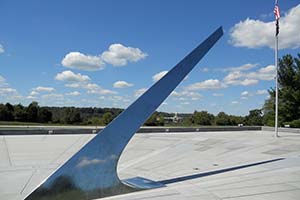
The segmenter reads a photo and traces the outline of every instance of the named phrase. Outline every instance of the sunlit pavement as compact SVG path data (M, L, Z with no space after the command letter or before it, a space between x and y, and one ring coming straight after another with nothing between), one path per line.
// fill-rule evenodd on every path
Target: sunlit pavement
M281 137L275 138L273 132L257 131L243 131L239 132L210 132L188 133L168 133L136 134L127 147L121 158L118 168L120 178L124 179L138 176L165 183L167 187L110 197L104 199L187 199L231 199L235 200L250 199L273 199L299 199L300 195L300 134L280 133ZM0 200L21 200L60 165L70 157L95 135L56 135L0 136Z

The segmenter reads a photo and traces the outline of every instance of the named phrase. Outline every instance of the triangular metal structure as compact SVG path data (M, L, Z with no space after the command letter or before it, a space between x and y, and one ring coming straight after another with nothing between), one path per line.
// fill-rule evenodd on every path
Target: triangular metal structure
M146 189L160 187L163 185L146 179L138 178L129 179L125 181L121 181L117 174L117 164L122 152L132 137L140 127L147 119L171 93L219 39L224 34L221 26L173 68L117 117L104 129L51 175L28 196L24 200L88 200Z

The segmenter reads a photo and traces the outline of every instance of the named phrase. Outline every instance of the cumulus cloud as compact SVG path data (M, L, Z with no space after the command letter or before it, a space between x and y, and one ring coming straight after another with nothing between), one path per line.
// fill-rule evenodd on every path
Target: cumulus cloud
M249 96L251 94L247 91L243 91L241 94L241 96Z
M180 97L179 99L180 101L180 98L184 97L188 97L192 100L198 100L202 95L199 93L191 91L186 90L179 92L173 91L171 94L171 96L176 97Z
M17 92L17 90L13 88L0 88L0 94L4 95L8 94L6 95L11 94L16 94Z
M231 37L230 41L234 46L241 47L256 48L265 47L274 48L274 44L275 26L274 21L268 22L264 22L260 20L255 20L249 18L234 25L230 32ZM279 49L294 48L300 48L300 33L299 35L300 25L299 21L300 17L300 4L293 8L288 11L280 20Z
M269 94L268 93L268 91L266 90L257 90L256 94L259 95Z
M69 70L68 71L64 71L60 73L58 73L55 77L55 79L60 81L75 82L87 82L91 80L89 76L80 74L81 73L77 73L77 74Z
M90 94L99 94L103 95L110 94L116 94L117 92L111 90L105 89L98 85L94 83L90 83L88 84L84 84L83 83L82 88L87 89L87 93Z
M79 88L87 90L87 93L90 94L99 94L103 95L108 94L116 94L116 92L111 90L105 89L98 85L99 84L91 83L86 83L82 82L84 83L75 83L65 84L66 87L75 88Z
M47 87L39 86L37 87L32 89L32 91L39 92L51 92L55 91L55 89L51 87Z
M96 56L86 55L82 53L78 52L70 52L64 57L61 63L64 66L69 68L85 70L90 71L102 70L103 69L105 65L99 56Z
M67 96L79 96L80 94L81 93L77 91L73 91L73 92L66 93Z
M36 96L32 96L30 95L25 98L31 100L37 99L37 97Z
M64 99L64 96L62 94L58 94L52 93L50 94L48 94L42 95L43 100L44 99L46 99L51 100L49 99L53 100L51 99L56 100L60 100Z
M0 54L4 53L5 51L4 47L2 47L4 46L0 44Z
M108 50L104 52L99 55L87 55L83 53L79 52L71 52L67 53L61 62L62 65L69 68L84 70L89 71L95 71L104 69L106 64L110 64L114 66L125 66L129 62L136 62L140 60L146 58L147 54L141 51L139 48L127 47L121 44L111 44Z
M152 80L155 82L157 82L159 80L169 72L167 71L162 71L152 76Z
M0 75L0 94L2 102L6 102L4 101L10 102L14 102L18 101L23 98L18 92L16 89L10 87L8 83L7 83L5 78L4 77Z
M113 85L114 88L122 88L131 87L134 85L131 83L129 83L125 81L116 81Z
M109 47L108 51L103 52L101 56L101 59L107 63L112 65L115 66L124 66L129 62L136 62L140 60L145 58L147 55L147 54L143 52L138 48L128 47L124 46L121 44L113 44Z
M147 88L143 88L136 90L134 94L135 97L139 97L140 96L147 91Z
M37 91L31 91L30 96L35 96L39 94Z
M274 79L276 75L276 67L274 65L271 65L264 67L255 72L252 72L246 75L247 77L251 78L255 78L261 80L265 80L267 81L274 80Z
M99 84L91 83L91 80L89 76L80 74L81 73L75 73L71 71L64 71L60 73L58 73L55 77L55 79L60 81L64 81L66 82L65 87L71 88L75 88L84 89L86 90L88 94L116 94L116 92L111 90L105 89L98 85ZM77 96L81 94L77 91L69 93L68 93L65 95L72 96ZM35 91L39 91L36 89L32 90Z
M269 81L274 79L276 71L276 69L274 65L268 65L270 66L263 67L253 72L247 72L235 71L231 72L226 76L225 76L223 80L225 84L230 85L241 85L245 86L252 85L256 84L261 80Z
M224 71L247 71L254 68L258 66L258 64L256 64L249 63L236 67L232 67L221 69Z
M218 89L225 88L226 86L226 85L222 83L222 82L217 79L210 79L200 82L192 84L188 86L187 87L188 90L203 90Z

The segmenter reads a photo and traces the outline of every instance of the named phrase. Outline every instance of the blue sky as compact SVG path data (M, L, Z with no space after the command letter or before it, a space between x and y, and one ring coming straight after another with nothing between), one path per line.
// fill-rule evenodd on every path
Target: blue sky
M222 25L225 32L223 37L204 58L159 109L160 111L175 112L192 112L196 110L206 110L215 114L221 111L231 114L246 115L250 109L261 108L268 95L266 91L274 86L274 34L275 30L273 13L274 1L243 1L237 0L219 1L215 0L205 1L192 0L186 1L133 0L128 1L15 1L0 0L0 102L22 103L26 105L32 101L38 101L40 105L56 106L117 107L125 108L167 71L171 68L218 27ZM288 53L294 55L300 52L300 5L298 0L280 1L281 15L280 28L280 56Z

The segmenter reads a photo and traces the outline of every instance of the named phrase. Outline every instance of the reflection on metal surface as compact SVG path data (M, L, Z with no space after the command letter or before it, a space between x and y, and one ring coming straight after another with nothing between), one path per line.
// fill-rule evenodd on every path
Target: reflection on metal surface
M126 193L151 188L160 187L159 184L146 179L129 179L123 182L118 178L117 171L117 164L122 152L131 138L139 128L186 76L218 40L223 34L222 28L220 27L172 69L162 78L125 110L104 129L63 165L59 168L34 191L25 200L86 200Z

